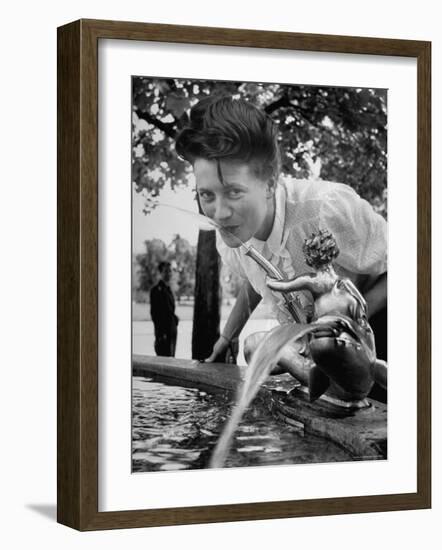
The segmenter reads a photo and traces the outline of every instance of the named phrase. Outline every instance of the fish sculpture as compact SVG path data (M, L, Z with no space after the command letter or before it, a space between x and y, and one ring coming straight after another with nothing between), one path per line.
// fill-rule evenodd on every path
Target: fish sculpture
M387 383L387 366L384 361L377 359L374 335L367 318L367 305L363 297L350 279L339 277L331 264L340 252L332 234L327 230L320 230L304 242L303 250L307 265L313 268L314 272L301 275L291 280L279 281L268 278L267 283L272 290L285 293L307 290L312 294L314 302L313 307L312 321L302 327L298 327L291 342L292 346L303 340L305 348L301 353L312 358L312 364L308 372L309 400L314 401L326 392L330 396L345 402L353 402L363 400L368 396L375 382L386 389Z

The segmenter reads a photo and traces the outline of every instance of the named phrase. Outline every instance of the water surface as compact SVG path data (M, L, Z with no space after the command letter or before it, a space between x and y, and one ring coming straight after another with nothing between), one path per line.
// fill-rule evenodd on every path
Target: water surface
M132 467L134 472L179 470L207 468L212 451L232 408L232 397L226 393L208 393L195 388L189 388L166 384L156 380L139 376L133 377L132 426ZM274 418L263 401L258 396L247 410L234 436L231 448L224 467L237 467L266 465L328 462L352 460L349 454L333 443L310 435L304 436L297 430Z

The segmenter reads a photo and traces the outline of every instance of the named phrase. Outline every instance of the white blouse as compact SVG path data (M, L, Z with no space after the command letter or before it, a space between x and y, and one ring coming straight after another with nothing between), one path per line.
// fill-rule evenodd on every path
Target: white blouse
M264 241L253 238L245 244L253 246L284 273L290 279L303 273L314 271L305 262L302 247L305 239L320 229L327 229L332 232L338 245L340 252L334 263L336 271L342 276L349 277L356 284L361 283L364 275L377 276L387 271L387 224L383 217L375 212L369 203L363 199L348 185L318 180L314 181L291 179L284 179L278 183L275 195L276 203L274 224L268 240ZM229 248L217 232L217 248L223 262L241 277L247 280L270 308L275 317L280 323L293 322L284 305L284 301L281 294L270 290L265 283L266 274L253 259L245 255L244 247ZM311 295L307 291L297 293L302 306L311 305Z

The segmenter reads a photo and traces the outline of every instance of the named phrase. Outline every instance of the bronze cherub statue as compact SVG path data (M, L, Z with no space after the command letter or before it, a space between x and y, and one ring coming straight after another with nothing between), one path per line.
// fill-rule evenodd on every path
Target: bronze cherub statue
M303 384L308 386L310 400L314 401L324 393L343 402L364 402L375 382L385 388L387 383L387 367L385 362L377 359L376 354L374 335L367 318L367 305L363 297L351 280L339 277L332 265L333 260L338 256L339 250L333 235L327 230L319 230L304 242L303 251L307 264L316 271L298 276L291 280L278 281L268 278L267 283L272 290L285 293L307 290L313 295L313 310L310 323L301 325L294 324L292 339L289 327L279 327L269 334L279 330L288 343L284 352L278 355L279 365L283 366ZM265 343L259 346L263 351ZM255 356L253 363L258 362ZM250 350L246 350L250 358Z

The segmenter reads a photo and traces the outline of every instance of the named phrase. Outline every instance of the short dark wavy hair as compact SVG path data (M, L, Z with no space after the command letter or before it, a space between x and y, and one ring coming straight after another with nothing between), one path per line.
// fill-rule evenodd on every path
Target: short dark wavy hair
M255 175L262 180L279 177L281 161L278 140L278 129L276 124L265 112L246 100L225 96L209 96L201 100L191 109L189 125L180 132L176 140L176 150L179 156L193 164L198 157L208 160L235 160L250 163Z
M169 261L160 261L158 265L158 269L160 273L163 273L167 267L171 267L171 262Z

